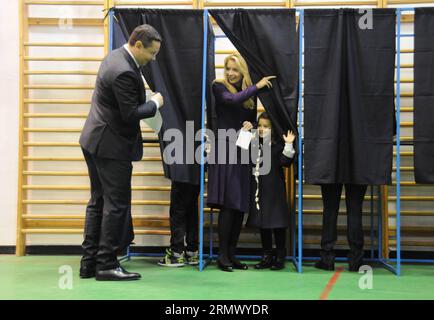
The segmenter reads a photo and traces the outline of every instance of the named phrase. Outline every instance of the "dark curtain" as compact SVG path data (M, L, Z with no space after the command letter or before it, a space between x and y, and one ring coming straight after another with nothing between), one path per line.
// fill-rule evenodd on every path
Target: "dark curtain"
M305 72L304 103L305 181L311 184L346 183L359 184L389 184L391 180L393 149L393 137L395 133L394 92L395 36L395 9L373 9L373 29L360 29L359 24L362 14L356 9L348 9L318 10L305 10Z
M194 159L194 152L200 145L200 141L194 141L196 131L201 129L202 82L203 36L204 29L203 20L203 10L130 9L114 9L114 14L118 24L114 29L114 45L118 46L123 45L119 38L127 39L134 28L142 24L150 24L160 33L163 39L160 51L156 60L151 62L142 69L143 74L152 91L159 92L164 96L164 106L160 109L163 120L163 125L159 135L161 151L162 155L164 149L171 141L163 141L163 135L169 129L175 128L181 130L184 138L183 147L183 163L167 164L163 162L165 176L173 181L198 184L200 180L200 166ZM207 78L214 78L214 42L212 38L212 28L209 26L208 55L212 60L208 59ZM195 124L191 135L190 130L186 130L186 121L191 121ZM190 157L190 162L193 160L195 164L188 164L186 157ZM187 148L187 144L193 144L194 150Z
M414 165L415 181L418 183L434 184L434 8L415 8L415 42L414 71Z
M255 83L265 76L273 75L277 76L277 80L272 80L273 90L260 90L259 97L271 119L277 134L281 137L289 129L297 132L296 122L298 98L298 37L296 29L295 9L217 9L208 11L228 38L247 62L252 80ZM293 147L298 147L296 142Z

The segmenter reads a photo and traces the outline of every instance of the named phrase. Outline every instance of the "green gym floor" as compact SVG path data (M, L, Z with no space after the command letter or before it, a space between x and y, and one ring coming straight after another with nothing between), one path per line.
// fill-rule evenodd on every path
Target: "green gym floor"
M157 258L148 258L136 257L122 265L128 270L142 273L142 280L127 282L99 282L94 279L80 280L78 274L80 256L32 256L18 257L11 255L0 255L0 299L58 299L63 300L86 299L161 299L165 300L190 299L261 299L270 300L308 299L312 300L323 299L337 300L342 299L434 299L434 265L402 265L402 277L396 276L387 270L379 266L373 268L372 289L359 289L359 281L363 274L347 272L345 264L338 264L335 272L317 270L310 264L303 265L303 274L298 274L292 264L288 263L286 269L280 271L258 270L236 271L232 273L221 272L213 263L202 272L191 266L179 268L167 268L156 265ZM72 289L62 289L62 283L69 283ZM62 273L62 267L71 270L73 274ZM252 260L247 264L255 264Z

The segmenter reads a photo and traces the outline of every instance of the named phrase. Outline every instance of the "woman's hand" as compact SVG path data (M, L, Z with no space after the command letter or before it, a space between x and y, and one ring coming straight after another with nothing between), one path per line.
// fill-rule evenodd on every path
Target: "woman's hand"
M293 132L289 130L288 129L287 135L283 135L283 138L285 142L286 143L290 144L294 142L295 138L295 136Z
M248 121L244 121L243 124L242 130L246 131L250 131L253 127L252 123Z
M275 79L277 77L275 76L269 76L262 78L256 85L256 87L259 89L261 89L267 86L267 87L271 89L272 87L272 83L270 81L271 79Z

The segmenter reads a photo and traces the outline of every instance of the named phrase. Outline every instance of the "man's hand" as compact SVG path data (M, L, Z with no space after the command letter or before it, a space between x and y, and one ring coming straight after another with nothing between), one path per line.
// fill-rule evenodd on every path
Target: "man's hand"
M163 97L160 93L156 93L152 95L150 99L156 102L157 103L158 103L160 109L164 104L164 101Z

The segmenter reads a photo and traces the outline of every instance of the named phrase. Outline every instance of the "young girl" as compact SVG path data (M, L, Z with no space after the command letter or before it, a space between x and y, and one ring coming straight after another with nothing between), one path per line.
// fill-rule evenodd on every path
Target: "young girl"
M295 137L292 131L288 131L287 135L283 135L283 141L273 135L272 125L267 113L263 112L258 118L259 149L261 154L264 147L264 143L269 143L271 148L271 159L264 158L264 161L271 161L270 172L265 175L259 175L259 156L256 161L256 165L254 169L254 177L252 180L252 194L250 206L250 214L247 222L247 226L260 228L261 239L263 251L262 260L254 266L257 269L271 268L271 270L279 270L284 268L285 264L286 248L285 249L286 231L289 225L289 208L285 196L285 184L283 166L290 166L292 162L295 152L293 145ZM274 233L276 248L276 255L273 254L272 245L272 234Z

